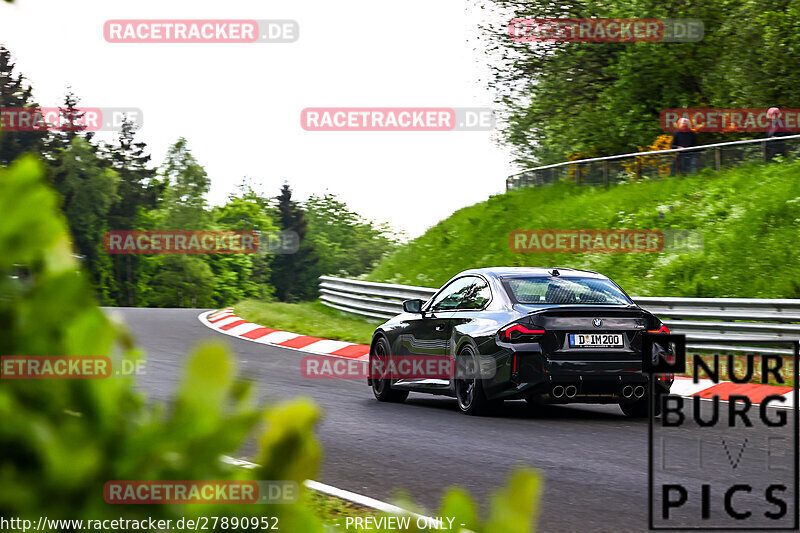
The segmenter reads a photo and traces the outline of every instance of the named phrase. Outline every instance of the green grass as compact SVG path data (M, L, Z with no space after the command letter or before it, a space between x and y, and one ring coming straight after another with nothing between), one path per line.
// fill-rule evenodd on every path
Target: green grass
M547 187L525 189L491 197L486 201L461 209L381 261L367 278L371 280L437 287L463 269L490 266L561 266L595 270L612 277L633 296L662 295L692 297L800 297L800 163L774 163L767 165L751 164L720 172L705 170L697 175L617 185L607 189L562 183ZM703 249L689 252L624 254L536 254L511 252L508 242L509 232L516 229L582 229L662 229L695 230L703 233Z
M381 514L376 510L360 506L348 501L322 493L313 491L310 493L308 505L311 510L326 523L342 522L345 517L352 516L376 516Z
M233 306L236 314L246 320L268 327L305 335L310 335L328 339L365 344L369 344L376 325L382 322L381 320L370 320L336 310L317 302L306 302L295 304L276 302L262 302L254 300L245 300Z

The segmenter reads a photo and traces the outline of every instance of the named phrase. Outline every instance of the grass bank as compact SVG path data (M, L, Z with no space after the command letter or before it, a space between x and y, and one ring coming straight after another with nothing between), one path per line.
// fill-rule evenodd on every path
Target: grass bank
M381 261L369 275L368 280L437 287L453 275L467 268L504 265L573 267L596 270L613 278L633 296L662 295L693 297L800 297L800 163L774 163L766 165L753 164L719 172L705 170L695 175L617 185L607 189L562 183L547 187L512 191L460 210ZM511 252L508 233L516 229L610 229L692 230L701 234L703 245L698 250L655 253L564 253L551 254Z
M246 320L272 328L329 339L365 344L369 344L376 325L383 321L377 320L369 320L325 306L319 302L305 302L294 304L278 302L263 302L255 300L245 300L233 306L236 314Z

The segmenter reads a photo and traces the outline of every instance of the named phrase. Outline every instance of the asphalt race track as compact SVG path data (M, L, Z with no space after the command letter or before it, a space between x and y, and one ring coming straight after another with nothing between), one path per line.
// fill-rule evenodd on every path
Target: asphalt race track
M461 485L482 502L486 502L491 491L503 483L510 469L519 463L534 466L546 474L546 486L539 531L647 531L647 453L648 421L624 418L617 406L548 407L543 413L533 414L523 402L507 402L504 410L492 417L468 417L460 414L454 400L412 394L404 405L377 403L364 381L303 379L299 370L303 352L240 340L214 332L198 322L199 309L110 309L121 316L147 354L146 375L139 377L139 385L152 398L168 400L172 395L188 349L205 339L221 340L229 345L237 357L241 376L256 383L262 399L312 397L324 410L324 418L317 430L325 451L319 482L390 501L398 489L406 489L426 508L435 513L443 490L452 485ZM766 475L762 469L741 464L737 474L743 482L754 482ZM687 428L684 438L701 437L708 441L720 440L715 428ZM713 462L697 476L711 481L728 466ZM252 442L237 457L251 458ZM783 429L786 437L792 437L792 424ZM736 498L744 507L750 500L744 496ZM751 501L764 505L761 493Z

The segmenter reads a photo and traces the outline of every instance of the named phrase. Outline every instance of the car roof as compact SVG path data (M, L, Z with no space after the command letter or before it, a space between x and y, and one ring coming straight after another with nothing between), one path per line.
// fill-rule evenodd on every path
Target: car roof
M603 279L608 279L608 277L593 271L583 270L557 266L548 268L538 267L489 267L470 269L462 272L458 275L477 274L491 276L498 278L519 277L551 277L554 269L559 271L559 276L576 276L588 278Z

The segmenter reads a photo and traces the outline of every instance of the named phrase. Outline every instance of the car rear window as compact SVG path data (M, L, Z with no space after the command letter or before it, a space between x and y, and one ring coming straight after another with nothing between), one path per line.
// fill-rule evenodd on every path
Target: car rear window
M631 300L615 285L608 280L592 278L568 277L523 277L519 278L511 278L504 280L509 291L517 302L525 304L583 304L606 305L632 304Z

